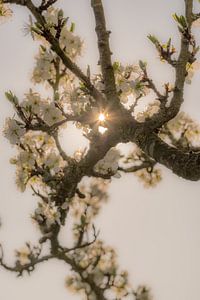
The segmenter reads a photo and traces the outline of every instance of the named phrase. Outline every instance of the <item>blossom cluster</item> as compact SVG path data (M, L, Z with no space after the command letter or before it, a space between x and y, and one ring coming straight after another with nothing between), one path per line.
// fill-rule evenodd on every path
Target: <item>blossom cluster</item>
M143 111L139 112L135 114L135 117L137 121L143 123L141 122L145 122L146 119L151 118L154 114L158 113L158 112L160 108L160 102L159 100L155 100L151 102L150 102Z
M80 191L83 195L81 198L76 194L70 202L69 205L70 210L70 214L74 221L73 232L75 239L79 238L80 232L89 230L91 227L93 218L97 215L100 209L103 202L107 201L108 197L107 190L108 186L108 182L100 178L92 179L88 185L83 185L79 187Z
M148 170L148 168L146 169L144 169L136 171L135 174L144 184L145 187L153 187L157 185L161 180L162 179L161 174L161 170L156 168L155 168Z
M186 70L187 71L186 82L187 84L191 84L192 80L192 79L194 76L195 72L199 70L200 68L200 61L196 60L192 63L187 63Z
M70 93L68 98L68 102L72 111L75 115L78 115L85 111L92 101L92 97L89 95L82 92L78 86L78 88L74 87L76 88L72 89Z
M169 121L167 126L169 130L170 130L174 137L177 141L179 140L183 147L200 147L200 126L189 117L186 113L182 112L180 112L175 118L170 121Z
M124 163L126 167L138 167L139 169L133 173L135 174L133 175L137 176L140 181L142 181L145 187L153 187L157 185L161 180L162 179L161 170L153 166L153 161L151 161L149 157L140 149L135 145L134 144L133 150L127 155L125 160ZM146 167L140 169L140 165L141 166L146 163ZM147 167L148 163L149 161L149 167Z
M121 102L123 103L127 103L129 99L130 98L127 97L132 96L135 98L139 97L140 95L143 96L147 95L149 92L149 90L145 82L142 81L143 77L143 73L139 66L135 65L122 66L122 65L116 62L115 62L113 67L114 67L116 83L118 92L119 92Z
M34 68L33 72L33 76L32 78L35 83L45 82L43 81L48 80L55 78L55 68L53 64L53 63L55 59L55 55L53 55L52 51L49 50L44 47L40 47L39 52L35 58L36 62L35 68Z
M94 167L94 171L101 174L112 174L112 175L117 173L118 167L118 162L120 158L120 153L117 149L113 148L111 148L106 154L103 159L99 160L97 164Z
M24 266L25 265L29 264L35 259L37 259L40 254L41 250L42 249L36 246L32 246L28 243L26 243L26 245L18 250L16 250L16 256L17 260L16 261L16 265Z
M25 99L20 103L20 109L22 109L24 115L29 122L40 122L40 120L44 121L48 125L50 126L64 119L61 111L57 108L55 104L48 99L47 100L41 99L40 95L30 90L26 95ZM11 118L7 118L5 125L4 132L5 137L9 140L11 144L19 144L21 139L26 133L25 125L17 120Z
M23 125L19 122L12 118L7 118L6 120L5 127L3 131L4 135L9 141L12 145L18 144L19 143L21 138L26 132L26 130Z
M12 11L8 5L7 4L3 4L1 0L0 3L0 22L3 22L1 21L11 16L12 15Z
M65 51L66 54L72 58L75 58L76 56L81 54L82 42L80 38L78 36L74 35L74 24L72 23L69 29L67 26L62 26L62 27L59 40L61 48ZM66 23L66 19L65 21L63 17L63 12L61 9L57 9L51 6L45 11L44 16L46 22L46 26L54 36L56 35L58 26L60 21L64 21L64 23Z
M24 146L18 148L19 152L17 156L11 159L11 163L16 165L16 183L18 187L21 191L24 191L29 180L31 184L33 184L42 187L42 190L45 186L45 183L49 176L53 176L61 172L66 165L66 163L57 152L55 146L54 142L48 134L40 132L34 132L28 131L23 137L21 141ZM41 168L44 172L42 177L36 176L36 172L37 168Z
M46 232L47 232L51 229L52 225L59 224L60 224L60 219L61 215L59 209L55 204L54 202L49 202L47 203L43 202L39 202L37 207L32 217L40 227L41 231L45 233Z
M96 241L95 243L85 249L76 249L73 254L75 261L76 265L78 265L81 270L81 276L74 274L72 276L68 276L66 280L66 284L67 288L73 292L80 292L83 294L87 295L88 299L97 299L87 282L87 278L92 278L94 282L100 289L104 290L104 293L112 296L112 299L120 299L125 296L126 296L131 292L128 281L127 273L119 270L116 260L116 255L115 251L111 248L104 245L102 241Z
M48 98L47 100L41 99L40 95L30 90L28 94L26 94L26 96L25 100L21 103L21 107L23 107L25 112L25 113L30 114L36 115L43 120L46 124L50 126L62 120L63 118L62 112L57 108L54 102L51 102Z

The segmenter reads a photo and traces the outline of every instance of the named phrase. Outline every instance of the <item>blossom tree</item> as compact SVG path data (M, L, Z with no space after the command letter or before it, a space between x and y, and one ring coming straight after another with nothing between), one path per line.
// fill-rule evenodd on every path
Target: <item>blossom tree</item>
M200 180L200 127L188 116L180 111L184 98L185 83L191 83L195 70L199 68L199 63L196 58L199 49L192 31L192 26L199 23L200 14L193 12L193 0L185 0L185 15L173 15L180 33L181 45L179 53L175 50L170 37L164 45L153 34L147 37L153 43L162 61L166 61L176 74L174 84L165 83L161 92L149 76L147 62L139 61L138 65L123 65L119 62L112 62L109 41L110 32L106 27L102 0L91 0L91 6L94 13L99 53L99 74L93 76L88 68L85 74L76 63L76 59L81 53L83 41L76 35L74 23L70 23L62 11L56 4L57 0L44 0L37 6L30 0L0 0L0 15L1 19L12 16L12 4L23 6L31 13L30 21L26 28L27 33L31 34L33 40L38 40L40 44L31 80L36 84L41 84L49 88L49 96L45 97L31 89L25 94L24 99L20 99L10 91L5 93L7 100L11 102L16 115L6 120L4 135L16 149L17 155L10 162L16 166L16 184L22 192L28 187L38 199L38 206L31 216L38 228L41 236L36 247L28 243L22 248L16 251L16 261L14 266L10 266L5 262L2 247L0 261L2 267L21 276L26 272L31 273L37 265L47 260L56 259L61 260L71 267L71 273L66 279L67 288L80 294L83 299L126 299L147 300L152 299L147 287L132 288L126 271L121 270L118 265L115 251L99 239L99 233L94 224L94 219L103 204L108 199L107 188L113 177L120 178L125 173L134 173L147 186L155 186L161 179L161 171L156 165L160 164L165 166L178 176L193 181ZM73 122L88 141L88 146L84 151L78 150L71 157L63 150L59 131L65 130L68 122ZM63 245L59 235L63 230L73 235L73 240L70 245ZM131 143L132 150L127 154L122 150L125 143ZM45 243L49 244L49 252L45 254L42 247ZM150 99L145 107L143 103L146 98Z

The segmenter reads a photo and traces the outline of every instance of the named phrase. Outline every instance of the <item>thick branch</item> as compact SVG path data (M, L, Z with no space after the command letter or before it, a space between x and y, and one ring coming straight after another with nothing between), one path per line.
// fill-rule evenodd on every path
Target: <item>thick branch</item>
M111 53L109 43L109 36L110 32L106 30L106 24L102 2L101 0L91 0L91 3L94 13L96 25L96 30L98 41L98 45L100 57L100 62L105 88L105 93L107 97L107 100L111 102L116 101L117 95L115 80L114 73L111 60Z
M131 141L135 142L152 158L171 169L175 173L180 176L190 180L196 180L200 179L199 170L199 153L185 153L162 142L155 134L151 133L153 128L160 126L169 119L176 115L180 108L183 98L183 90L186 72L186 67L189 57L189 39L182 35L181 49L176 68L176 83L173 97L169 109L165 108L162 112L143 124L138 124L131 118L129 113L119 106L117 108L117 118L110 122L112 127L108 130L108 134L106 134L102 137L93 138L88 152L84 159L77 165L74 164L70 169L66 170L65 178L58 191L59 197L63 199L67 196L73 196L76 190L78 183L84 175L91 176L95 164L102 159L109 149L118 143ZM113 70L108 68L106 73L105 69L111 65L108 40L108 36L105 37L106 31L104 13L103 15L102 2L99 0L93 0L92 3L95 14L97 25L97 32L99 41L103 40L105 43L101 46L102 64L104 69L105 75L110 74L112 80L107 79L107 85L113 88L111 90L114 94L114 79ZM83 79L90 90L95 93L91 85L88 77L82 75L73 64L61 49L57 40L47 31L45 31L46 37L56 52L61 58L65 65L70 68L76 73L77 72L78 77ZM44 25L45 20L30 0L26 0L25 3L30 10L39 22ZM192 0L186 0L186 17L188 26L187 31L190 33L192 18ZM21 3L25 1L16 0L11 3Z
M195 181L200 180L200 152L191 152L193 151L187 153L178 149L174 147L170 146L160 139L156 134L152 133L153 134L144 135L143 137L139 136L138 143L139 147L148 155L154 159L157 162L163 165L172 170L175 174L188 180Z

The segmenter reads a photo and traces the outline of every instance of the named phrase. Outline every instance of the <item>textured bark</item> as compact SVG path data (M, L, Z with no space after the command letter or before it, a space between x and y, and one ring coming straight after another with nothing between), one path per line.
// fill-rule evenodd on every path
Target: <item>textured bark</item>
M111 53L109 43L109 36L110 32L106 30L106 24L103 7L102 2L101 0L91 0L91 5L92 5L95 17L96 25L96 30L98 41L98 45L100 57L100 63L102 72L103 80L105 87L105 94L107 98L107 100L111 102L116 101L117 95L115 81L114 73L112 64L111 59Z
M91 143L91 148L86 156L78 166L73 165L66 175L67 178L65 183L68 187L73 185L73 192L75 192L75 187L84 175L89 175L97 161L102 158L109 149L119 143L132 141L139 145L147 154L158 162L164 165L173 171L177 175L190 180L199 180L199 153L186 153L172 147L164 143L153 133L154 128L158 128L177 114L183 101L183 91L185 79L186 66L189 56L189 41L182 36L180 53L176 66L176 78L174 94L169 108L164 108L154 117L143 124L137 123L128 111L125 110L123 106L119 104L115 83L111 60L111 56L109 44L109 34L106 29L104 13L101 0L92 0L91 2L95 17L100 57L100 61L104 82L106 89L105 93L106 99L114 102L116 110L114 113L110 132L103 138L94 139ZM45 37L51 44L53 49L61 59L66 67L74 73L86 86L96 100L100 100L105 99L105 96L95 89L90 80L65 54L59 46L59 41L51 35L48 31L44 31ZM24 5L30 10L35 17L37 21L44 25L45 21L39 10L34 5L31 0L12 0L8 1L3 1L17 4ZM193 0L185 0L185 14L188 26L188 32L190 32L192 17Z
M107 31L103 7L101 0L91 0L91 5L94 12L101 68L105 91L102 93L96 89L90 80L89 76L85 75L82 71L65 53L61 48L58 39L52 35L45 25L45 19L42 14L45 5L36 7L31 0L5 0L4 3L13 3L25 6L28 8L43 29L43 35L50 44L52 49L62 61L66 68L76 75L79 80L83 82L89 93L93 96L95 104L101 108L111 110L111 117L108 123L108 130L103 136L97 133L94 126L90 142L90 147L84 158L78 163L72 158L67 156L60 145L58 135L58 127L64 123L71 120L75 120L85 125L95 123L90 118L90 110L87 114L81 115L78 119L73 116L66 116L66 119L59 124L49 126L44 123L42 128L28 123L23 118L23 112L19 116L25 124L27 130L41 130L47 133L53 137L57 148L62 158L69 163L63 170L62 177L56 178L50 175L45 183L51 188L51 180L56 182L55 192L49 197L51 201L55 201L56 205L61 206L65 202L67 198L71 199L77 192L78 184L84 176L90 176L106 178L110 178L113 174L106 174L104 177L100 174L94 172L94 167L98 161L102 159L110 149L120 143L125 143L132 142L137 144L149 158L140 165L125 169L119 167L119 170L126 172L134 172L142 168L153 167L156 162L161 164L172 170L175 174L188 180L196 181L200 179L200 152L188 152L169 145L162 141L155 132L155 128L159 133L159 128L168 121L177 115L183 101L183 94L186 72L186 67L190 57L189 46L191 41L182 34L181 45L181 49L177 60L174 65L176 74L175 85L172 99L169 107L161 104L161 109L156 115L142 123L138 123L131 114L120 102L116 87L115 78L111 58L111 53L109 43L109 36L110 32ZM58 236L60 229L60 225L57 225L52 233L52 237L48 238L51 242L51 255L38 260L37 263L53 258L61 260L70 265L73 270L79 274L84 282L88 283L95 294L98 300L106 300L104 294L104 290L97 286L94 279L91 274L86 278L82 275L84 271L60 246L58 240ZM185 0L185 15L187 23L187 33L190 37L192 18L193 0ZM0 264L10 271L19 272L19 269L7 267L0 259ZM151 81L150 82L160 101L162 101L162 96L157 90ZM39 167L34 175L45 177ZM63 214L62 220L64 224L67 212ZM58 81L55 88L58 89ZM51 3L57 2L52 0Z
M191 151L187 153L180 150L174 147L170 146L164 142L155 134L152 133L139 138L138 143L139 147L148 155L153 158L157 162L165 166L173 171L177 175L184 178L189 180L194 181L200 180L200 152L195 153Z

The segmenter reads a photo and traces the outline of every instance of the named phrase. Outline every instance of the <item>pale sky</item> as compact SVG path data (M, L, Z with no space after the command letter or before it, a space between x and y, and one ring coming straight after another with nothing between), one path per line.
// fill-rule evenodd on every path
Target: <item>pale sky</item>
M110 201L104 205L96 223L101 232L101 238L116 249L118 255L121 268L129 271L133 286L144 283L151 287L155 300L200 300L200 183L187 181L179 178L163 167L163 181L155 189L144 189L142 185L134 175L125 175L120 179L114 179L110 187ZM183 0L104 0L108 27L112 31L111 40L111 48L114 53L113 60L118 60L124 63L135 63L140 59L148 61L150 72L156 83L160 85L173 79L173 73L167 65L159 62L157 53L146 37L149 33L154 34L165 41L171 36L175 45L179 45L178 35L175 24L171 16L175 12L183 14ZM0 134L0 170L1 174L0 189L1 193L0 202L0 213L2 224L0 231L0 240L4 246L7 262L12 263L14 255L14 250L23 246L25 241L37 242L38 233L29 217L36 204L36 200L29 191L22 194L15 187L14 167L9 164L9 159L16 152ZM22 97L28 90L30 86L29 81L33 64L33 57L38 48L38 44L33 42L30 37L25 37L22 31L23 26L28 20L28 15L25 9L18 7L14 9L15 14L12 20L0 25L0 37L1 43L0 54L0 126L2 130L5 118L13 114L10 105L5 101L4 92L10 90ZM64 286L64 280L69 271L61 262L51 261L38 266L31 276L17 279L15 275L0 269L0 300L25 300L46 299L50 300L81 299L67 292ZM79 64L86 70L88 63L95 72L98 59L94 22L89 0L59 0L66 14L70 19L76 23L76 32L85 40L84 53ZM196 74L192 85L186 88L184 109L200 123L200 113L199 90L200 74ZM70 135L65 141L65 147L69 151L82 145L76 135ZM196 32L200 43L200 28Z

